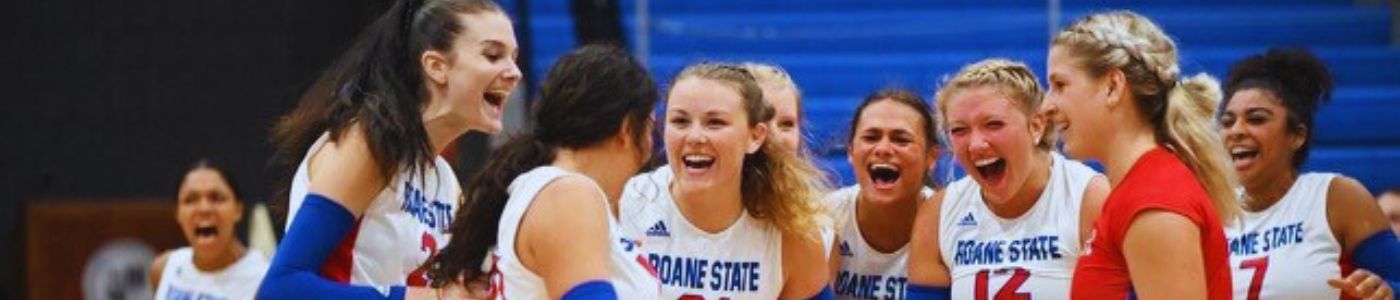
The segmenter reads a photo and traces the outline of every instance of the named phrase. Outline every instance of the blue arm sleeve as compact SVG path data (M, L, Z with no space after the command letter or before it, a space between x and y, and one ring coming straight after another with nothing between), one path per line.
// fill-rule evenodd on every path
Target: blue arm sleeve
M829 285L822 289L819 293L808 299L810 300L835 300L835 296L831 286Z
M1380 276L1391 286L1392 290L1400 290L1400 258L1400 242L1395 233L1388 228L1362 241L1353 251L1352 258L1357 267L1368 270Z
M951 299L951 293L950 288L946 287L929 286L914 284L909 284L906 289L905 299L912 300L947 300Z
M618 298L615 288L610 282L602 280L593 280L578 284L568 290L561 298L561 300L613 300Z
M319 276L318 271L338 245L355 224L355 218L346 208L324 196L316 194L308 194L281 243L257 292L257 299L387 299L404 300L406 287L398 286L382 289L366 286L353 286L328 280Z

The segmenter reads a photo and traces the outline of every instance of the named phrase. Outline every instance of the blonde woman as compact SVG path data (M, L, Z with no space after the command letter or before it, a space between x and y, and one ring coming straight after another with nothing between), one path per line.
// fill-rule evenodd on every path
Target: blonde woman
M1024 64L1000 59L988 59L967 66L946 81L937 93L937 111L955 159L968 174L939 193L920 210L910 262L911 299L949 298L964 299L994 297L1068 298L1070 290L1070 280L1080 252L1080 245L1089 235L1090 226L1099 213L1109 188L1102 175L1077 161L1071 160L1052 150L1053 139L1046 120L1039 112L1043 93L1036 77Z
M741 67L721 64L701 64L687 67L675 79L665 102L664 137L668 165L631 179L624 188L619 217L624 227L645 234L641 242L648 261L656 268L662 283L662 299L786 299L830 296L824 250L819 235L823 215L816 199L825 191L824 177L814 166L772 142L767 122L773 116L754 77Z
M1101 161L1113 187L1083 249L1072 280L1071 297L1079 299L1122 299L1134 295L1142 299L1231 299L1230 265L1222 224L1238 215L1239 209L1233 189L1236 183L1211 116L1220 98L1217 82L1205 74L1183 79L1180 75L1176 45L1154 22L1133 12L1118 11L1086 16L1059 32L1052 40L1047 64L1049 68L1046 108L1056 129L1062 132L1066 153L1073 157Z

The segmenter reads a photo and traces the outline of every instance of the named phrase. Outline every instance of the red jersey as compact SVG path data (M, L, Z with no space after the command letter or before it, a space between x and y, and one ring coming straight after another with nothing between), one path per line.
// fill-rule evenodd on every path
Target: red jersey
M1100 217L1095 221L1093 229L1074 272L1071 289L1072 299L1128 299L1133 293L1128 266L1123 253L1123 242L1131 222L1139 213L1149 210L1163 210L1186 217L1195 224L1202 239L1200 243L1205 266L1204 272L1208 299L1229 300L1232 296L1232 287L1228 248L1222 225L1208 195L1189 168L1178 157L1164 148L1158 147L1141 156L1107 198ZM1152 270L1132 270L1147 272Z

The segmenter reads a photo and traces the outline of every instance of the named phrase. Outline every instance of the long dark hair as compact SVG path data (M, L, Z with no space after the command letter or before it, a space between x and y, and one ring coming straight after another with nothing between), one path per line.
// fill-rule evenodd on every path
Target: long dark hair
M603 45L590 45L575 50L561 58L553 67L540 88L540 99L532 107L533 127L512 138L492 155L482 170L471 179L467 189L466 204L458 212L450 228L452 236L448 244L424 264L434 286L440 286L461 277L470 281L485 275L479 268L486 258L488 248L496 244L499 220L509 197L507 189L512 180L525 172L553 162L557 148L574 149L592 146L620 133L625 120L639 155L645 155L645 136L649 134L649 117L660 95L651 76L635 59L619 48Z
M388 181L405 166L410 171L419 171L435 155L423 125L422 108L426 104L422 70L416 57L429 50L449 52L456 36L465 30L459 20L458 15L501 10L495 3L487 0L405 0L396 2L357 37L349 49L321 74L318 80L302 95L296 108L278 121L270 137L277 148L272 165L282 171L283 185L275 196L277 208L285 211L291 179L309 147L323 134L328 132L330 141L337 141L353 124L360 126L382 178ZM286 216L279 213L278 220L285 220Z
M1294 153L1292 165L1295 170L1307 159L1313 133L1314 115L1320 104L1330 100L1333 87L1333 81L1330 73L1324 62L1306 49L1298 48L1274 48L1263 54L1252 55L1239 62L1232 67L1224 83L1224 99L1220 105L1222 111L1228 104L1230 98L1237 92L1248 89L1260 89L1270 92L1288 111L1286 121L1289 132L1297 134L1305 134L1305 141Z

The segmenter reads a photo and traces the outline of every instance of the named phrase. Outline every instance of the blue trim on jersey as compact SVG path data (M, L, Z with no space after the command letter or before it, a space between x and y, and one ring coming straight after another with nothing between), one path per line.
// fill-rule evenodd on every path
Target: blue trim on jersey
M1383 278L1393 290L1400 290L1400 259L1396 259L1396 255L1400 253L1400 241L1394 232L1387 228L1363 240L1352 252L1352 259L1357 267L1365 269Z
M392 286L387 291L366 286L353 286L328 280L319 276L318 272L329 256L355 225L355 218L346 208L326 197L318 194L308 194L280 244L257 293L257 299L386 299L403 300L407 289L402 286Z
M603 280L591 280L576 285L568 290L561 298L561 300L608 300L619 299L614 286L609 281Z
M947 300L951 299L951 287L944 287L921 285L912 283L908 283L906 290L905 299L912 300Z
M835 295L832 287L829 285L822 289L819 293L807 299L810 300L835 300Z

